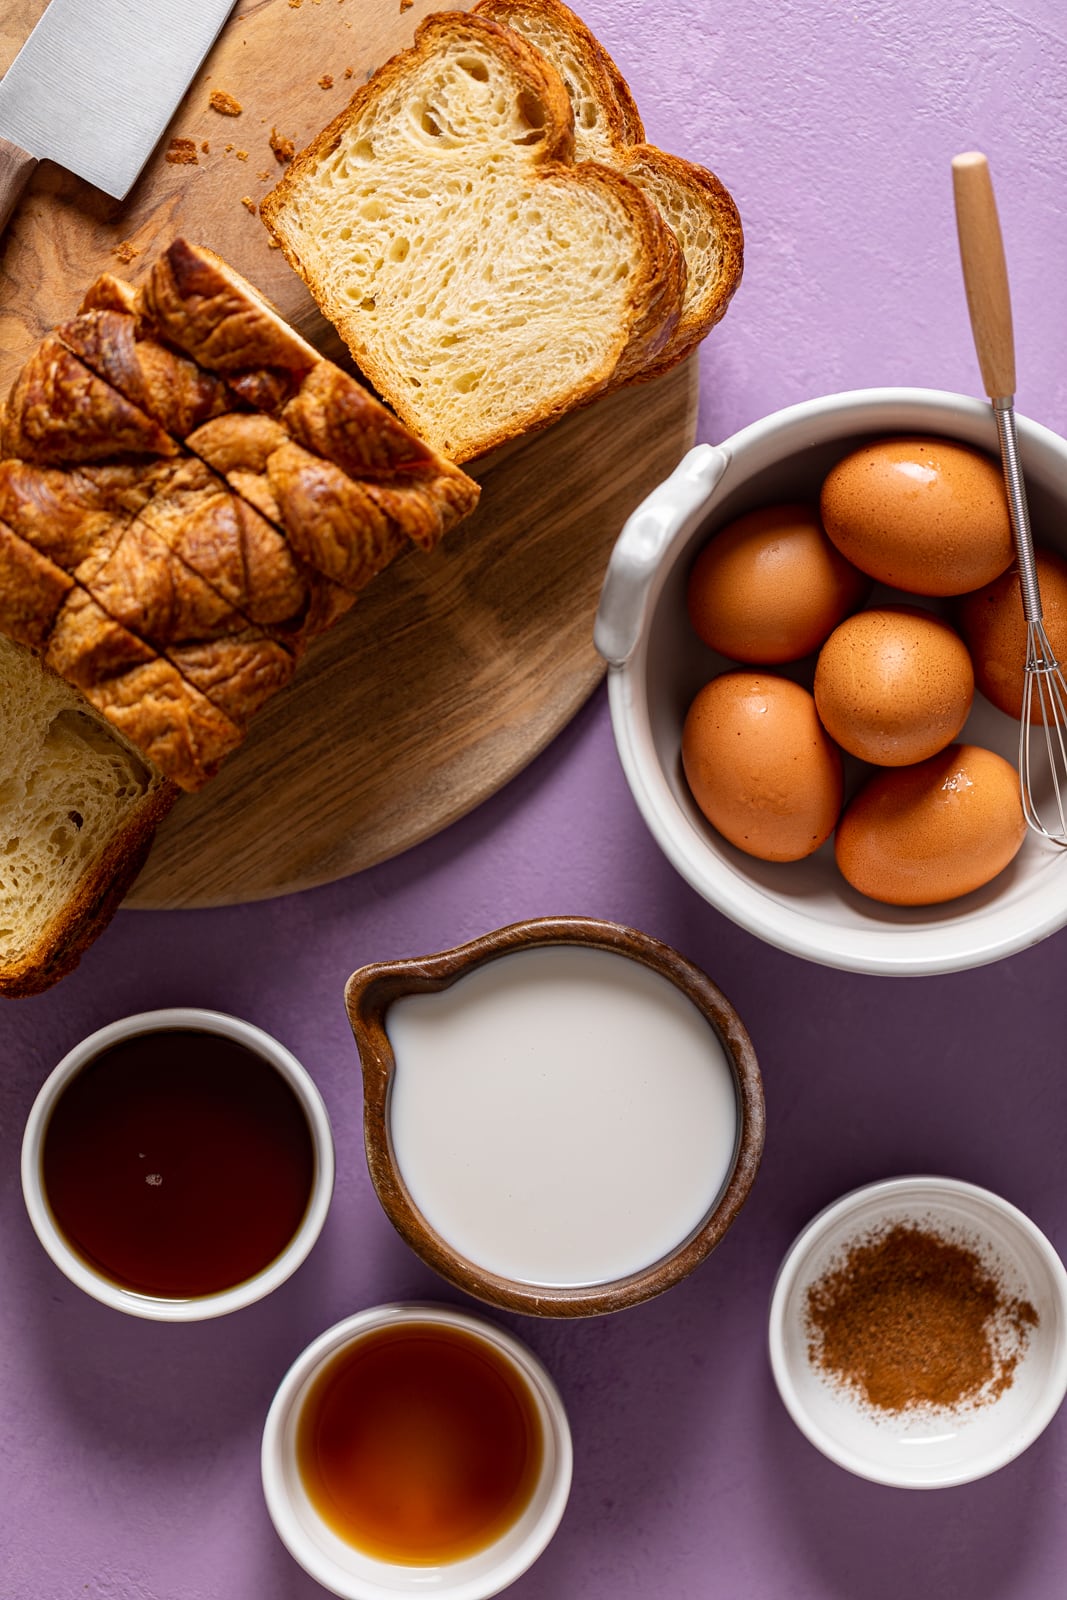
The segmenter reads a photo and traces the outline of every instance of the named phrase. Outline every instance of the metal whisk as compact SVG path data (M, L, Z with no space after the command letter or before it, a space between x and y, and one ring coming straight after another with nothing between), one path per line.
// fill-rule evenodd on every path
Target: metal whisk
M1010 292L998 215L987 158L978 152L955 156L952 163L957 228L971 327L985 391L991 402L996 422L1013 538L1017 557L1027 640L1019 744L1020 793L1029 828L1057 845L1067 847L1067 685L1046 634L1017 439L1014 408L1015 362Z

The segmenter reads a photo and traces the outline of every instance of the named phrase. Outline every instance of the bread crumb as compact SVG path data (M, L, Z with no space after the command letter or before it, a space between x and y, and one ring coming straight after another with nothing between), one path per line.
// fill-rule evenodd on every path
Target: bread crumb
M257 180L261 182L265 182L269 179L270 175L268 170L265 169L257 173Z
M281 242L271 237L268 241L268 248L273 249L281 249Z
M243 109L241 103L231 94L222 90L213 90L209 97L209 107L221 115L234 117L240 115Z
M128 264L141 253L140 248L136 246L129 240L124 240L115 246L112 253L124 264Z
M334 80L331 74L324 74L317 80L320 87L325 90L332 88Z
M203 140L200 147L202 153L210 153L210 148L209 141Z
M245 196L241 198L241 203L252 215L256 215L258 210L257 204L251 197Z
M233 152L234 146L232 143L227 143L225 146L225 153Z
M299 9L302 3L302 0L288 0L289 7L293 9Z
M415 0L400 0L400 4L399 8L401 13L402 13L408 10L413 6Z
M249 157L249 153L247 150L236 150L236 156L238 160L246 161Z
M296 152L294 141L279 134L276 128L272 127L269 142L271 148L275 155L277 161L281 164L286 164L293 160Z
M198 159L195 141L191 138L185 137L175 137L171 139L165 154L166 161L175 164L198 164Z
M350 65L344 69L343 76L346 79L351 79L355 70Z

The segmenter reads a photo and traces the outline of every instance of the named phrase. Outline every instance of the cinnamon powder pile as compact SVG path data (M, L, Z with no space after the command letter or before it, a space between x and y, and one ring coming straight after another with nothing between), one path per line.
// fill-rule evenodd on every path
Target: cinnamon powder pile
M1039 1316L1030 1302L1010 1296L998 1276L969 1245L913 1224L897 1224L854 1241L842 1260L809 1289L806 1306L810 1361L830 1380L843 1385L876 1411L898 1413L917 1409L975 1407L995 1401L1010 1385Z

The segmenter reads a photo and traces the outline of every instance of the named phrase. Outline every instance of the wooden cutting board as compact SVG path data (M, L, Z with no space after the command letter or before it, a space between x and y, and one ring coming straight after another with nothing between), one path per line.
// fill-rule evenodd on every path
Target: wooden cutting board
M603 675L590 638L600 584L610 548L626 516L694 442L698 373L693 359L655 383L621 391L469 468L484 488L480 508L431 557L412 551L377 579L346 619L314 644L293 685L258 714L247 741L201 795L180 798L127 904L157 907L215 905L257 899L328 882L389 858L459 818L518 772L573 716ZM241 0L132 195L121 205L46 163L39 169L0 247L0 393L40 335L72 313L86 284L103 269L131 277L177 234L211 246L259 286L312 343L347 366L347 353L270 241L254 209L282 171L270 141L290 140L301 149L384 59L410 42L417 21L441 1ZM45 6L42 0L7 0L0 18L0 71L4 71ZM217 89L239 101L240 115L220 115L208 101ZM172 139L191 141L196 163L165 159Z

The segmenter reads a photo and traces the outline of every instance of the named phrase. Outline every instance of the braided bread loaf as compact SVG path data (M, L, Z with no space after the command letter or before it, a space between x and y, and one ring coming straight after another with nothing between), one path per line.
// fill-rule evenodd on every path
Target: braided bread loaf
M140 290L108 274L91 286L77 315L44 338L18 374L0 418L0 630L40 654L181 788L198 789L238 744L254 711L289 681L307 641L339 619L368 582L406 547L429 549L477 502L477 485L411 434L353 378L319 356L239 275L210 252L177 239L157 260Z

